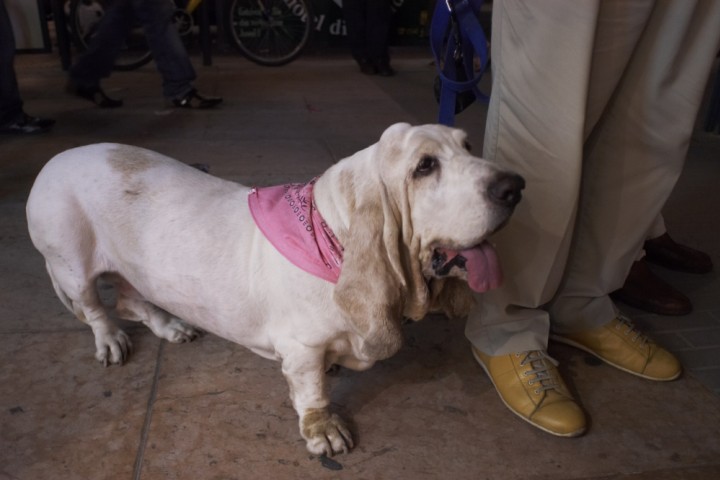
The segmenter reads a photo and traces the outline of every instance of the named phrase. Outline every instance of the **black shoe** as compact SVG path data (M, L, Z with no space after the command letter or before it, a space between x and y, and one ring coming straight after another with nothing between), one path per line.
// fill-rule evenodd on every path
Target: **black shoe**
M87 87L75 85L71 80L67 85L66 90L70 93L74 95L88 100L101 108L117 108L123 106L124 102L120 99L115 99L108 97L102 89L98 86Z
M25 121L31 124L44 128L48 128L53 126L56 122L54 119L30 116L26 114L25 117Z
M172 100L172 104L176 107L180 108L199 109L207 109L212 108L221 103L223 99L219 97L206 97L199 94L196 89L193 89L183 96L173 99Z
M50 129L55 122L53 119L45 119L37 117L31 117L25 114L22 120L1 126L0 127L0 133L5 134L19 134L28 135L44 133L50 130Z
M381 76L389 77L390 76L394 76L396 73L394 69L392 68L388 62L381 62L376 65L377 74Z
M366 75L374 75L378 73L376 66L371 62L367 60L358 60L357 62L359 66L361 73L362 73Z

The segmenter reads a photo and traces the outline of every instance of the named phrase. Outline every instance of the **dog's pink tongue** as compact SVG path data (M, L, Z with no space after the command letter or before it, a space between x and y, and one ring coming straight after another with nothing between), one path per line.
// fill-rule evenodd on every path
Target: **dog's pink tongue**
M468 249L460 251L447 251L449 259L456 255L460 255L466 259L465 268L467 272L467 281L471 289L477 292L482 292L499 287L502 281L502 273L496 251L488 242L483 242L481 245Z

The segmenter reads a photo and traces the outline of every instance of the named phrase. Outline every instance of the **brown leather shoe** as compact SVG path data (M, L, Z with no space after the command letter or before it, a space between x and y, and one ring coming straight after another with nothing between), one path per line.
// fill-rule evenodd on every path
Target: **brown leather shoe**
M622 288L612 293L611 297L633 307L653 313L675 316L689 314L692 310L692 304L687 297L653 273L643 260L634 262Z
M665 233L659 237L647 240L644 245L646 254L645 259L648 261L672 270L701 274L710 272L713 267L712 261L708 255L698 250L679 244L672 239L669 234Z

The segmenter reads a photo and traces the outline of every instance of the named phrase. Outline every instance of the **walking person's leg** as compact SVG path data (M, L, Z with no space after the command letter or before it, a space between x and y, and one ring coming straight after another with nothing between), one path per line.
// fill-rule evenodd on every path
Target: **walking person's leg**
M4 0L0 0L0 133L17 134L33 134L47 132L56 121L46 118L32 117L25 113L14 66L15 52L16 47L13 28Z
M377 73L376 67L371 60L368 50L367 37L368 24L367 5L367 0L343 0L343 15L345 20L347 32L347 39L351 54L359 66L362 73L371 75Z
M5 5L4 0L0 0L0 72L3 72L0 76L0 125L8 125L22 120L23 116L23 103L20 94L14 66L15 51L16 47L12 25Z
M67 90L98 105L102 108L113 108L123 106L123 101L108 97L100 87L101 80L109 77L112 73L114 64L133 25L134 21L133 9L130 0L117 0L108 6L104 13L97 30L90 42L87 49L70 69Z
M177 107L211 108L221 102L221 98L201 97L192 85L197 76L173 19L174 9L174 4L165 0L132 0L136 16L142 25L155 61L158 70L162 77L163 95Z
M395 72L390 66L389 43L390 28L392 17L392 13L390 0L366 0L367 22L366 32L367 52L368 57L375 67L379 75L386 76L392 76Z

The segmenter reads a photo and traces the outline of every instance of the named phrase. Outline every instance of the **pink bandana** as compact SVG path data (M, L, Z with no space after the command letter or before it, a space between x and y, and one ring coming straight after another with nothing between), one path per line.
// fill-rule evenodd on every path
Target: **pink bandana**
M314 275L334 283L338 280L342 262L343 249L338 240L323 219L314 204L312 192L316 178L306 184L290 184L252 189L248 197L249 208L256 224L265 236L280 253L298 267Z

